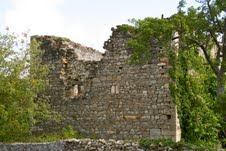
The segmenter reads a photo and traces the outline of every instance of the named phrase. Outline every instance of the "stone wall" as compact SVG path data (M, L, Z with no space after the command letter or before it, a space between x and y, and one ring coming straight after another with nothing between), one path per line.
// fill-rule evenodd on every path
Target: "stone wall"
M132 36L127 32L112 28L113 33L109 40L105 42L104 47L107 51L102 55L91 48L84 47L71 41L49 36L36 36L36 39L42 43L41 48L44 50L43 61L53 67L49 75L50 87L45 95L49 97L50 103L53 109L65 116L65 119L60 123L55 123L51 120L44 123L39 123L34 129L35 133L51 132L56 131L67 125L71 125L85 136L93 136L97 138L130 139L150 138L154 139L159 138L171 138L177 141L180 140L180 130L176 107L171 100L169 88L170 79L168 75L169 66L167 58L159 58L164 51L158 48L152 43L153 52L152 57L148 63L144 65L131 65L127 62L131 54L131 50L127 48L128 39Z
M98 140L89 140L91 139L80 140L72 139L74 140L69 140L61 141L46 143L31 143L11 144L0 144L0 150L3 151L192 151L194 150L183 147L178 149L169 147L157 146L153 146L149 148L151 149L142 149L137 142L113 141L115 140L102 140L104 139Z

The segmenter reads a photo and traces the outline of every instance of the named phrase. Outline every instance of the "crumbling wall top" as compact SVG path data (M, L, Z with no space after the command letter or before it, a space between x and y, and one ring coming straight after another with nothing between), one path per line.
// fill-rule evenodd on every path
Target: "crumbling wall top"
M112 34L108 40L104 42L104 44L103 48L107 50L108 51L112 51L112 47L113 48L115 47L112 42L113 41L117 39L117 40L121 40L128 41L126 40L132 37L132 35L129 31L123 30L120 28L124 25L118 25L118 27L117 25L115 29L114 27L111 28Z
M47 50L42 48L46 47L50 49L48 50L54 51L56 53L62 53L59 51L65 51L63 50L71 51L71 53L75 53L77 57L78 60L89 61L100 61L102 58L102 53L90 47L82 46L81 44L77 43L74 42L67 38L53 36L49 36L45 35L46 36L42 36L34 35L36 36L32 36L31 39L35 39L39 42L41 42L41 47L43 50Z

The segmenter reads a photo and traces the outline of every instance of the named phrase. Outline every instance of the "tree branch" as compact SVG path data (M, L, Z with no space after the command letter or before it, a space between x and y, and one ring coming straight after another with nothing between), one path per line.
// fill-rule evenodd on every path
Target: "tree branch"
M218 41L217 40L217 39L214 34L212 30L209 30L209 32L211 36L212 37L214 42L216 45L218 50L217 51L217 57L216 58L218 62L220 61L220 57L221 47Z
M201 48L208 63L215 74L216 76L219 72L219 70L217 66L215 66L210 57L208 54L207 48L202 44L196 40L194 39L189 39L189 40L199 47ZM174 37L171 39L172 41L176 39L179 39L180 37L181 36L178 36ZM219 47L220 47L219 43L216 41L218 43L216 44L218 48ZM217 40L216 38L214 41Z
M189 40L201 48L208 63L215 74L218 75L219 71L219 70L213 63L209 55L208 55L206 47L196 40L194 39L189 39Z
M180 36L175 36L177 37L174 37L171 39L172 41L180 38Z

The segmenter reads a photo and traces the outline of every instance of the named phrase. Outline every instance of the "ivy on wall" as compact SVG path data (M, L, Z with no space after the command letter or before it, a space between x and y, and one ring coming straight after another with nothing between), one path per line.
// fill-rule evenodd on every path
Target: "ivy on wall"
M180 42L178 47L176 49L172 44L172 40L175 35L175 24L169 19L146 18L143 20L132 20L133 26L127 25L123 25L118 29L129 32L134 36L128 41L128 46L133 52L129 62L137 64L147 63L152 53L151 44L150 40L154 39L157 41L156 46L167 50L164 55L169 57L171 67L173 67L169 73L172 79L172 82L170 88L171 94L177 106L182 130L182 139L188 142L198 143L217 144L218 142L218 137L222 124L222 117L218 109L218 105L216 91L216 77L208 64L198 48L195 46L187 46Z

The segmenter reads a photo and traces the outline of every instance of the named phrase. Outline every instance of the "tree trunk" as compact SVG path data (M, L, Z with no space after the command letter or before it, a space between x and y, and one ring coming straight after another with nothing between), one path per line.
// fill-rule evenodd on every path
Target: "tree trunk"
M224 104L226 103L222 101L226 101L226 100L222 100L221 95L225 94L224 93L225 78L226 66L226 16L224 19L223 35L223 41L222 39L223 46L222 53L223 57L222 60L221 69L219 73L220 74L219 77L216 78L219 78L219 81L216 82L218 82L217 93L218 100L222 102ZM224 129L223 131L222 129L222 133L224 140L226 137L226 129ZM224 112L223 116L225 122L226 120L226 114ZM224 111L224 108L223 109Z
M226 64L226 18L224 18L223 36L223 40L222 41L223 45L222 52L222 60L221 67L218 74L217 75L217 94L218 100L219 98L221 102L221 97L224 93L225 89L224 90L225 80Z
M222 100L220 99L221 97L224 93L224 73L219 73L217 76L217 96L218 100Z

